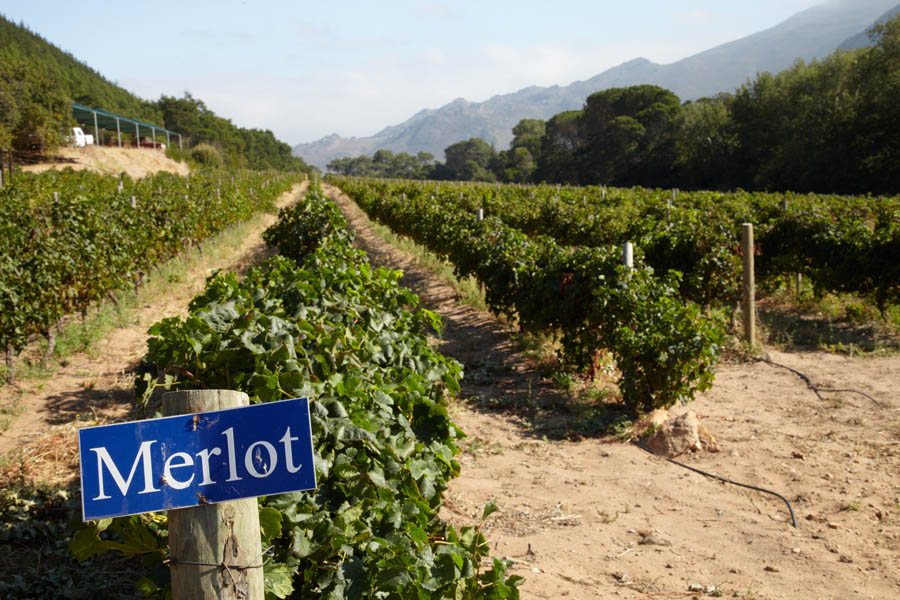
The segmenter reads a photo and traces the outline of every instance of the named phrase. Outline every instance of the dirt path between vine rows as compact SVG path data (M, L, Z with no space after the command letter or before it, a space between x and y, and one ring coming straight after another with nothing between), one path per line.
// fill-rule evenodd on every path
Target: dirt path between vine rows
M493 555L514 560L513 572L527 578L521 588L522 598L683 598L728 597L748 599L839 598L900 598L900 357L853 358L823 353L785 353L769 350L771 360L805 372L819 387L856 389L873 396L883 407L855 393L827 393L820 400L797 375L761 362L721 364L714 388L680 411L692 409L720 443L721 452L688 455L679 459L692 467L781 493L790 501L798 525L793 528L786 504L775 496L716 481L664 461L612 436L567 439L549 407L565 402L518 351L512 337L488 314L458 304L454 291L408 257L373 234L362 212L335 188L325 188L338 203L374 263L404 270L403 284L418 292L425 306L443 315L446 324L440 350L465 364L463 400L454 407L453 418L468 435L460 460L463 472L450 486L442 516L459 525L477 523L484 503L493 498L501 508L485 526ZM577 415L567 417L570 431L580 431Z
M264 214L247 234L236 254L220 258L205 256L177 282L171 282L164 295L140 306L133 315L129 325L115 329L97 344L91 352L81 352L67 358L50 377L22 380L19 384L0 387L0 407L17 407L18 416L13 417L8 428L0 433L0 456L24 478L33 470L45 482L66 482L78 476L74 434L76 427L123 420L131 408L133 393L133 371L146 351L147 329L161 319L177 315L186 316L189 301L204 288L206 277L215 270L226 269L241 272L269 254L261 236L263 231L277 220L277 214ZM279 207L296 202L307 186L305 182L283 195L276 203ZM33 359L37 357L36 347L24 352Z

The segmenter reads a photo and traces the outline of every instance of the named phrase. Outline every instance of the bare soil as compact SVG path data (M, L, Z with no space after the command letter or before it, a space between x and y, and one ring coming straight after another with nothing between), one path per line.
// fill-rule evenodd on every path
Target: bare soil
M823 393L821 400L801 378L787 370L756 361L721 364L714 387L688 406L671 411L694 410L719 442L722 452L694 454L677 459L703 471L780 493L788 499L797 519L793 527L787 505L776 496L713 480L660 459L615 436L584 437L576 407L534 370L532 362L518 351L515 338L490 315L459 304L452 289L372 233L365 215L337 189L326 187L357 231L359 242L376 263L405 271L401 283L417 291L425 306L442 314L446 323L440 350L465 364L463 400L456 404L452 417L468 435L461 460L462 474L450 486L442 516L459 525L478 524L484 503L493 498L501 508L484 526L494 555L513 560L514 572L527 578L521 589L523 598L696 598L721 596L750 599L801 598L900 598L900 357L853 358L818 352L786 353L769 350L770 360L802 371L819 387L862 390L883 405L855 393Z
M58 149L52 161L22 166L23 171L41 172L46 170L71 168L75 170L87 169L110 175L117 175L123 171L132 177L138 178L153 172L166 171L186 176L190 168L184 163L173 161L163 151L146 148L122 148L91 145L71 148L65 147Z

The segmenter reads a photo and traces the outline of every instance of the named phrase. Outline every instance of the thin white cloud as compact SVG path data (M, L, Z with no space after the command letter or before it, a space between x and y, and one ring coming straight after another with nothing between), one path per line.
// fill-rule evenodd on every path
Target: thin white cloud
M416 0L415 5L417 13L427 16L446 18L453 18L457 15L452 8L446 3L435 0Z
M298 37L305 40L314 41L323 40L328 38L328 32L323 26L308 22L295 22L290 28L293 33Z
M182 39L187 38L194 40L204 40L215 43L227 43L233 46L236 42L245 43L251 43L257 41L258 37L256 33L246 30L223 30L192 28L186 28L181 30L179 35Z
M712 11L698 8L684 12L679 15L678 20L682 22L694 24L706 24L712 22L714 19L714 15Z
M447 62L448 56L444 50L438 47L430 47L421 52L422 61L429 65L436 66L443 65Z

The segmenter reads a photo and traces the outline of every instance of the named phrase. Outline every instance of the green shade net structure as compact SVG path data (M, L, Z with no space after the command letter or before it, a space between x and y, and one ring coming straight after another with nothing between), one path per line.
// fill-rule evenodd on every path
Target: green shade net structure
M182 138L181 134L161 127L102 110L88 107L78 103L73 103L73 118L84 128L94 131L97 143L99 143L99 129L116 133L119 146L122 146L121 135L126 134L133 136L139 141L143 139L152 140L155 145L159 143L166 143L167 147L171 144L171 138L177 137L180 147Z

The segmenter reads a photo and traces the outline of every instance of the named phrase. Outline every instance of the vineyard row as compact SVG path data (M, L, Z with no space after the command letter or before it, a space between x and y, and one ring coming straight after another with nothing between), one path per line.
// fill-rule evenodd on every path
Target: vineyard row
M140 284L153 267L230 226L264 210L274 210L274 201L297 181L280 173L207 171L183 177L162 173L135 180L124 174L120 177L104 176L85 171L64 170L37 174L23 173L0 190L0 347L6 350L7 378L13 378L13 358L23 349L32 335L41 334L48 338L47 358L52 353L56 329L62 316L73 311L84 314L89 306L127 286Z
M621 248L611 245L574 247L561 245L549 236L532 237L504 223L498 216L480 217L472 212L419 195L413 199L396 189L343 179L334 181L370 215L400 234L410 237L452 263L461 276L473 275L484 284L487 302L494 312L515 315L522 330L556 333L560 338L562 363L577 369L595 372L604 351L611 353L620 373L618 384L626 407L633 411L667 407L678 401L686 401L710 386L724 335L724 324L715 312L707 316L696 303L683 301L678 292L682 276L675 271L658 274L640 262L632 269L621 264Z
M595 247L633 243L638 251L636 258L660 273L680 271L679 293L684 298L708 306L735 306L741 296L741 259L739 255L741 223L753 223L756 235L756 277L762 286L773 288L797 274L802 274L817 292L852 293L870 301L883 311L887 305L900 303L900 197L884 198L738 192L734 193L562 186L526 186L436 182L405 182L346 178L335 181L367 205L369 196L377 197L382 211L413 213L424 205L438 205L445 213L478 211L530 236L546 235L562 246Z

